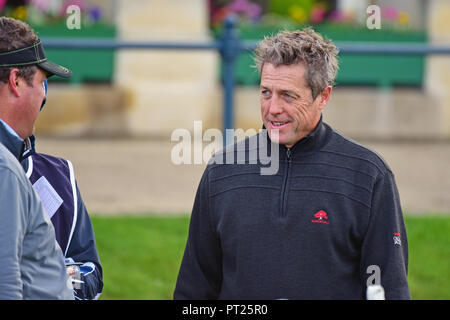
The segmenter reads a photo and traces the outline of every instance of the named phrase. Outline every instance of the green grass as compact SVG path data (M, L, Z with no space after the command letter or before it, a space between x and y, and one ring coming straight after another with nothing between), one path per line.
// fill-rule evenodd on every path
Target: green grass
M94 215L92 219L96 236L97 245L104 272L104 288L101 299L172 299L173 292L187 236L189 220L189 216L171 217L147 216L129 216L109 217ZM407 229L409 246L409 283L413 299L450 299L450 215L444 216L407 216L405 220Z
M417 299L426 300L430 299L437 300L450 300L450 215L444 216L434 216L406 217L405 222L408 236L409 254L409 270L408 277L412 298Z
M187 236L189 217L154 217L150 216L138 217L125 216L121 217L107 217L93 216L92 221L96 237L97 246L103 269L104 279L104 288L101 299L172 299L173 292Z

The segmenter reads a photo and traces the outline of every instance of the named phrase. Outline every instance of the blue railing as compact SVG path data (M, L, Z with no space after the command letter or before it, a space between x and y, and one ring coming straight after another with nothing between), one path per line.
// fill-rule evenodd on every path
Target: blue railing
M42 40L46 48L71 49L94 49L117 50L130 49L173 50L215 50L219 52L221 57L223 66L222 81L224 90L223 113L223 130L234 128L234 88L235 84L234 67L235 61L242 52L255 50L257 43L256 41L244 41L239 39L235 26L235 17L228 17L225 21L223 31L221 35L217 40L206 42L135 42L115 40L95 39L86 40L50 38L43 38ZM387 43L351 43L337 42L336 45L339 49L340 54L375 54L410 55L445 55L450 54L450 46L436 45L428 45L412 43L403 43L399 44Z

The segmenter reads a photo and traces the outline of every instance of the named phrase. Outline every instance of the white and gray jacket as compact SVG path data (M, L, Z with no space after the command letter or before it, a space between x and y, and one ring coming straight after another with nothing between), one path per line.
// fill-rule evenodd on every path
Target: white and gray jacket
M63 253L56 241L54 228L39 199L18 161L23 153L24 143L5 122L0 121L0 264L2 271L0 275L0 299L74 299L73 291L71 283L66 272Z

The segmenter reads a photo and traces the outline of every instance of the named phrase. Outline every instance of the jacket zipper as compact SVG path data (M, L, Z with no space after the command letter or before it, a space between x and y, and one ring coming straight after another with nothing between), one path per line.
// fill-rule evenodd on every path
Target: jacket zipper
M284 181L282 189L281 200L281 217L285 217L286 215L286 208L288 192L286 192L289 175L291 164L292 156L292 152L290 148L287 148L286 154L287 156L287 162L288 160L286 171L284 177Z

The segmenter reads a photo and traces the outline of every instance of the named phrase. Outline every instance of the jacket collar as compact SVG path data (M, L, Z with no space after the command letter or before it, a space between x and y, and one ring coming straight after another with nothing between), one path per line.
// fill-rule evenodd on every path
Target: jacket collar
M36 153L35 148L35 141L36 139L34 135L32 135L24 141L25 146L21 158L22 156L21 161Z
M280 159L286 159L288 154L288 153L292 156L313 152L318 150L322 148L326 143L328 141L330 130L329 126L324 123L321 115L320 119L318 123L314 129L306 136L301 139L297 142L290 148L288 148L284 145L279 144L279 151ZM270 139L267 133L268 142L270 145ZM265 129L264 125L262 129Z
M308 152L312 151L317 150L322 147L326 139L326 129L325 125L322 120L322 114L316 126L308 135L301 139L290 148L289 149L294 153L292 154ZM287 150L288 149L286 146L282 146Z
M0 119L0 141L13 155L19 162L25 157L26 157L29 152L32 148L32 144L30 138L25 141L20 138L7 123Z

